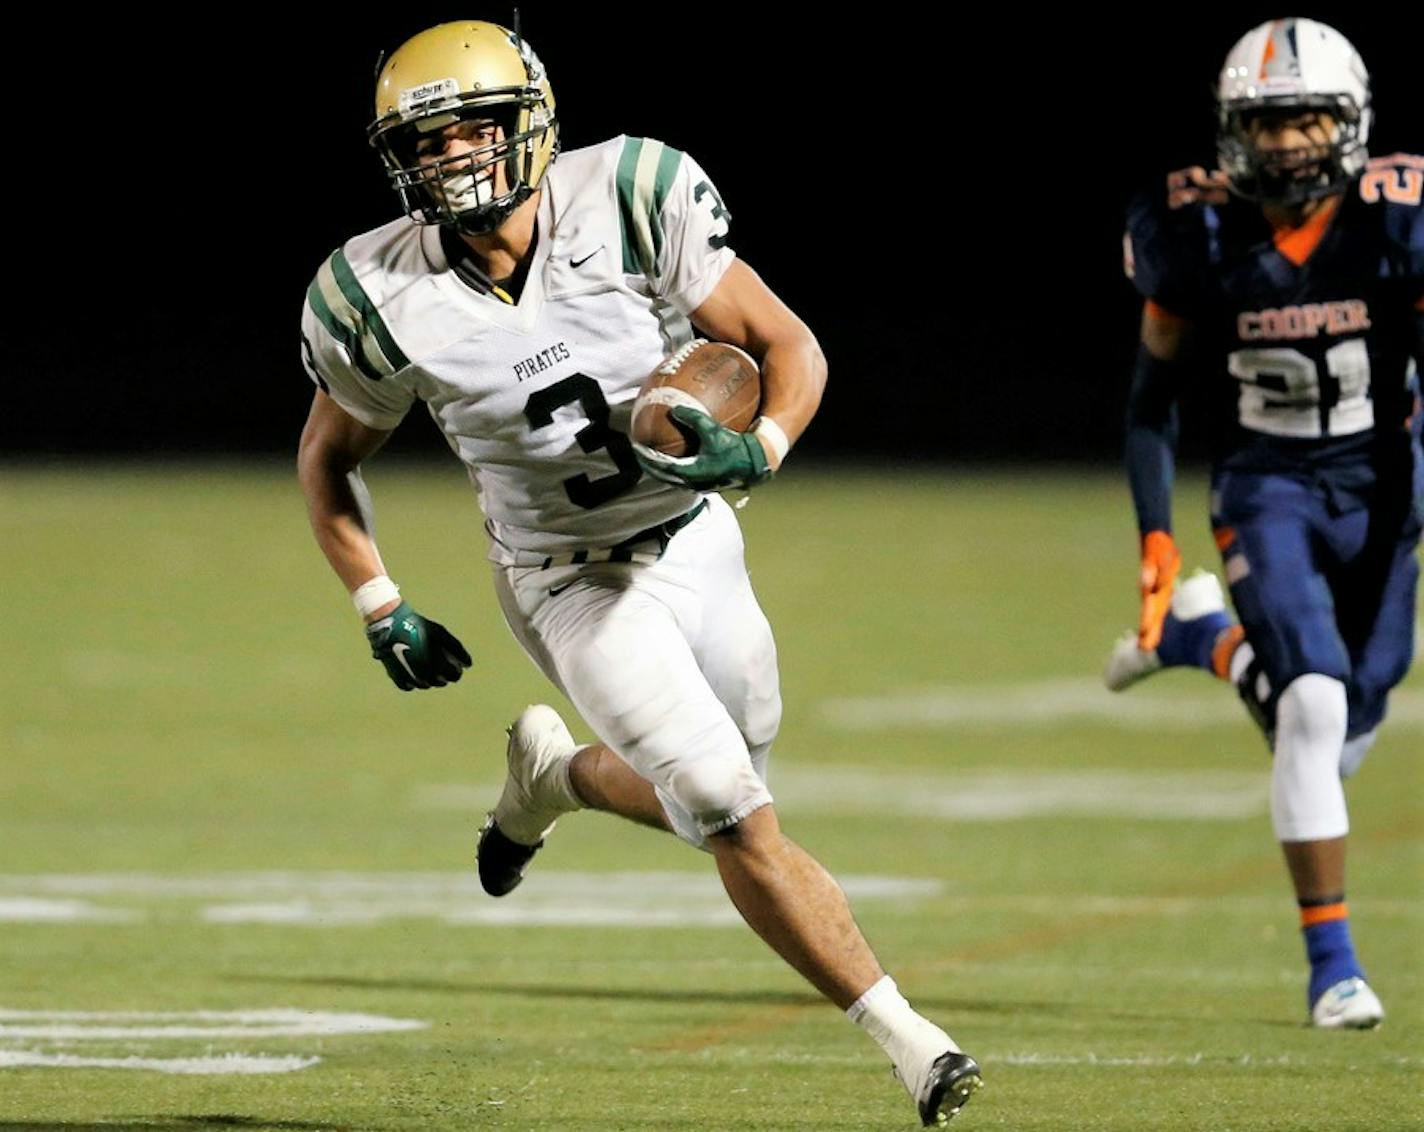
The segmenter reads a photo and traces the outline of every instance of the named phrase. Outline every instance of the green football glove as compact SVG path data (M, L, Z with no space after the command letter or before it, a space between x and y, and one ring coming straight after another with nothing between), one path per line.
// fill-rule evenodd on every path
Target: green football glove
M366 627L366 635L371 645L373 657L382 663L393 682L403 691L443 686L459 680L464 669L472 665L471 657L456 637L440 624L425 618L403 600L394 610Z
M669 456L635 442L633 446L639 462L649 475L674 486L710 491L732 487L749 488L770 478L772 474L761 442L753 433L741 433L721 425L704 411L680 404L670 409L669 416L688 438L693 455L678 457Z

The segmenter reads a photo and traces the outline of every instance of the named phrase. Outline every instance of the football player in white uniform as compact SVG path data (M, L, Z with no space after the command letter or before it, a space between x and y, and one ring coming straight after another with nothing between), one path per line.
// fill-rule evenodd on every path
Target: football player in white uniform
M380 69L371 135L407 215L347 242L322 265L308 291L302 327L304 365L318 387L300 446L299 473L316 539L363 617L373 652L402 690L453 683L472 661L453 634L413 610L386 574L372 535L359 471L416 401L423 401L471 476L485 514L496 593L516 639L604 742L578 747L552 708L529 707L510 728L506 786L479 839L479 875L491 895L510 892L561 813L593 807L668 831L711 853L733 903L763 940L880 1043L927 1126L946 1121L980 1084L979 1067L938 1027L915 1012L877 962L829 873L780 831L764 770L781 715L774 642L746 575L739 526L716 490L768 479L817 411L827 367L813 334L727 245L729 213L711 182L692 158L654 140L624 137L559 156L554 97L539 58L517 34L487 22L455 22L428 29L402 45ZM671 461L637 450L626 435L634 397L648 373L693 336L693 329L748 350L763 368L762 418L744 435L681 407L673 413L698 442L694 456Z

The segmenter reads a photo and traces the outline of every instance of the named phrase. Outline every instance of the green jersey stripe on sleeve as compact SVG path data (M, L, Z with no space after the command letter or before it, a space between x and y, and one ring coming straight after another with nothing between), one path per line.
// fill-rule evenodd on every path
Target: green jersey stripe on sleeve
M617 171L617 189L624 272L639 272L650 277L655 275L664 240L664 232L661 220L662 208L679 167L682 153L653 139L627 138Z
M349 304L357 313L362 337L372 339L393 373L404 368L410 363L395 341L375 307L356 278L342 249L337 249L328 261L334 280Z
M635 273L642 270L632 220L634 201L634 178L644 140L637 138L626 138L616 174L616 185L619 209L619 220L622 245L622 265L624 273Z
M363 349L359 333L335 314L328 303L321 284L321 271L308 288L307 301L316 317L337 342L341 344L354 365L362 375L373 381L380 381L384 373L367 358Z

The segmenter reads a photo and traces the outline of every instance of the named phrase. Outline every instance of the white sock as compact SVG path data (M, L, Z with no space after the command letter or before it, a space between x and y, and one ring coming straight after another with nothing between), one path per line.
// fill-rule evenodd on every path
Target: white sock
M846 1010L847 1016L870 1035L891 1059L906 1089L917 1099L929 1068L938 1057L949 1051L959 1052L957 1044L941 1029L915 1011L900 993L894 979L885 974Z
M574 756L592 744L584 744L577 747L569 758L561 761L553 770L547 781L548 788L552 796L549 801L554 802L561 812L571 812L586 808L587 805L574 788L571 778L571 767Z
M1271 812L1277 841L1318 841L1344 837L1349 827L1340 770L1348 713L1346 690L1341 681L1321 674L1308 674L1297 678L1284 691L1279 700L1271 786Z
M1231 684L1238 685L1247 667L1254 658L1254 650L1250 644L1243 640L1236 648L1233 653L1229 665L1229 680Z

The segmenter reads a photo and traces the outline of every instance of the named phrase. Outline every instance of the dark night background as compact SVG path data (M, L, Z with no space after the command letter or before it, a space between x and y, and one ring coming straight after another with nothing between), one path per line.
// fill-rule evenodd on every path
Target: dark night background
M824 457L893 455L950 461L1113 459L1140 307L1120 272L1121 213L1129 190L1181 165L1213 161L1212 79L1236 36L1279 11L1256 6L1180 6L1173 15L1115 16L1070 6L1049 15L864 7L839 17L783 7L557 5L525 3L522 26L550 71L568 149L624 132L658 137L696 155L734 212L733 245L814 328L830 360L831 387L802 451ZM396 17L301 11L286 20L204 16L190 35L174 21L84 22L82 36L56 31L33 52L13 43L21 123L11 135L11 292L21 299L4 365L10 395L0 449L10 456L158 455L183 451L258 456L293 453L311 391L297 361L297 323L305 286L323 257L346 238L395 216L397 201L365 140L377 54L431 23L464 16L509 22L509 7L405 5ZM1362 52L1375 80L1374 154L1424 148L1420 55L1424 17L1324 13ZM414 412L392 446L406 452L444 449L427 417Z

